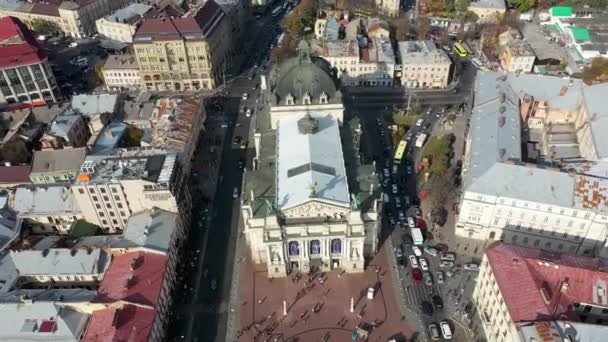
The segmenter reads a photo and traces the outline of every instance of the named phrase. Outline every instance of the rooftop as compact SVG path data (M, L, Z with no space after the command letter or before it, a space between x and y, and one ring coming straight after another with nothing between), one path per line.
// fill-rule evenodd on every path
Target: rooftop
M7 247L14 241L19 237L21 230L21 220L17 218L15 212L11 209L7 207L8 199L8 195L5 194L4 196L0 197L0 201L3 203L0 206L0 252L4 252L5 248Z
M358 46L356 41L352 40L339 40L337 41L331 41L323 43L323 57L359 57L359 51Z
M118 100L118 94L81 94L79 95L73 95L71 103L72 109L84 115L91 117L97 116L106 113L113 113L116 111Z
M47 132L49 135L60 137L68 141L68 134L72 128L81 118L81 114L72 110L67 110L53 120L49 129Z
M137 60L135 56L131 54L127 54L123 55L109 55L104 65L103 70L112 70L133 69L139 69Z
M133 39L134 43L143 43L157 41L180 40L199 40L206 39L212 32L225 15L220 6L214 0L207 0L204 4L194 15L188 17L178 18L166 18L144 19L141 25L137 30Z
M154 309L133 305L127 304L120 307L111 307L93 312L86 328L82 341L95 342L119 341L142 342L148 341L150 337L155 318L156 313Z
M362 49L361 55L361 59L365 62L370 63L382 63L395 64L395 59L394 52L390 41L381 38L375 37L371 37L369 41L367 48Z
M37 275L86 274L100 275L104 273L109 264L111 257L100 249L88 249L72 250L64 248L54 248L41 251L30 250L16 251L11 251L0 258L0 292L6 292L11 291L20 277Z
M177 214L156 208L152 208L144 211L132 214L129 218L123 234L124 239L130 241L135 245L163 252L167 252L172 241L172 235L176 227Z
M31 216L75 215L81 212L71 190L68 186L54 185L35 185L37 186L18 187L13 198L12 208L21 215L26 217Z
M13 17L5 17L0 19L0 69L29 65L39 63L46 59L29 29L18 19Z
M277 134L277 207L283 210L303 203L313 198L319 200L346 207L350 207L350 198L337 120L331 116L318 113L301 113L279 120Z
M86 148L82 147L80 148L70 148L54 150L47 150L35 151L32 164L32 173L45 173L65 171L78 171L84 160L86 155Z
M506 9L506 5L504 0L479 0L470 3L469 8L478 8L495 9L500 10L500 9L504 10Z
M429 40L424 41L402 41L398 42L398 48L402 64L405 65L432 64L451 64L451 61L447 54L443 50L437 49L434 43Z
M26 184L31 182L29 177L30 175L30 165L19 165L15 166L0 166L0 184Z
M144 4L138 3L132 3L126 7L118 10L111 14L103 18L109 21L130 24L134 24L142 18L149 11L154 8L152 6Z
M63 289L61 288L50 288L48 289L22 289L0 294L0 303L20 303L25 301L23 300L31 300L35 302L43 301L46 302L51 302L60 301L64 303L77 302L90 302L95 297L97 293L95 290L91 290L84 288Z
M201 96L190 96L186 97L176 97L162 98L155 103L155 107L150 118L153 123L153 127L150 144L152 146L165 149L174 152L179 153L186 150L186 146L195 142L191 141L193 130L198 128L193 127L193 123L202 116L204 116L204 111L203 100Z
M558 341L567 341L588 342L601 341L608 333L608 326L603 325L566 321L557 320L546 322L522 322L516 325L522 342L526 342L547 341L548 336L553 337L547 342Z
M544 63L552 60L558 63L562 58L562 52L559 50L559 46L550 42L542 31L539 25L532 23L524 22L521 31L526 40L530 45L530 46L540 63Z
M159 254L140 252L132 252L114 256L112 263L105 274L102 282L99 287L98 295L94 302L105 303L119 301L135 304L152 306L156 305L160 294L166 267L168 257Z
M489 247L485 253L495 279L513 322L544 320L550 320L559 318L576 322L580 321L575 303L586 303L608 308L608 298L605 294L608 283L607 260L545 251L538 249L520 247L498 242ZM586 323L592 322L590 317Z
M93 149L92 154L101 155L105 155L110 154L115 149L120 146L124 137L128 130L128 125L122 123L116 122L112 122L100 132L95 142L95 145Z
M31 303L6 303L0 304L0 316L4 318L0 322L0 341L79 341L88 321L88 315L77 311L69 307L51 302L35 302Z
M81 167L79 177L76 183L99 182L115 182L120 180L141 179L161 185L168 186L171 181L176 165L176 155L172 153L160 154L126 157L116 156L91 156L87 157Z

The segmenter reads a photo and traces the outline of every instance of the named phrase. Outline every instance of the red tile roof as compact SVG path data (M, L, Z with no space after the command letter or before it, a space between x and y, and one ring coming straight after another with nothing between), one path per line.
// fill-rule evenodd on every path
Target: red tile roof
M0 184L30 183L30 179L29 177L31 172L30 165L25 165L21 166L0 166Z
M503 243L497 243L486 249L486 256L513 322L562 319L574 321L580 321L573 308L574 303L581 302L608 307L608 299L597 295L598 285L605 287L608 283L608 275L605 271L608 264L607 260L549 252L537 249L526 248Z
M107 303L117 301L123 301L136 304L155 306L159 297L167 262L167 257L163 255L143 252L133 252L115 256L101 283L96 297L93 302L98 302Z
M39 63L45 59L40 49L31 32L27 28L19 19L11 17L5 17L0 20L0 69L8 68Z
M155 310L148 308L128 304L120 308L111 307L93 312L90 318L83 336L82 341L93 342L112 342L117 341L144 342L149 340L155 317Z
M192 40L203 39L214 30L216 21L224 15L223 11L219 5L212 0L208 0L203 7L199 9L193 17L175 18L164 18L144 19L134 36L134 41L141 42L159 40Z

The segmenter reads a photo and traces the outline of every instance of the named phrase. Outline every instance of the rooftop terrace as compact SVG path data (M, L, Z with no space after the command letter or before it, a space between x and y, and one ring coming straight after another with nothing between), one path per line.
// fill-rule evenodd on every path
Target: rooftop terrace
M168 186L174 173L176 165L176 156L173 152L166 154L158 154L135 157L123 157L105 156L101 157L89 156L81 166L80 173L76 183L100 182L100 183L121 181L119 180L141 179L161 185Z

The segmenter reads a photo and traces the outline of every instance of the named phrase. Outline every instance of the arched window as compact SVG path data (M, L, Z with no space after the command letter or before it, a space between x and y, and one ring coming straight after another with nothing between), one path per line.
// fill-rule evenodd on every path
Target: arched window
M300 255L299 247L299 243L295 241L291 241L288 245L288 252L289 256L296 256Z
M312 240L310 243L310 255L319 255L320 253L320 241L318 240Z

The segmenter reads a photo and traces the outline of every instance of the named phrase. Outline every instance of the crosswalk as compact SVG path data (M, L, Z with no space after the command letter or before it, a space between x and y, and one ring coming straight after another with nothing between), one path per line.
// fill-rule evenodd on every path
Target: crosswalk
M435 286L427 286L423 284L417 284L415 285L408 285L405 290L406 300L407 305L412 307L419 306L422 301L430 301L433 295L437 295L437 291Z

